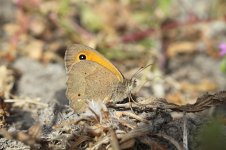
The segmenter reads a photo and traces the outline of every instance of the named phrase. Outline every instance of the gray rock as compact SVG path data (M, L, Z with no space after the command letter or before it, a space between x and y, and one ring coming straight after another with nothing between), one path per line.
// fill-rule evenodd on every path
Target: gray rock
M39 62L29 58L19 58L21 59L17 59L13 66L18 69L21 73L21 77L18 82L17 91L18 95L26 97L37 98L41 98L41 102L42 101L46 103L52 102L51 103L56 99L58 103L63 104L67 104L67 100L65 95L66 83L66 75L65 70L63 64L62 65L58 64L42 64Z

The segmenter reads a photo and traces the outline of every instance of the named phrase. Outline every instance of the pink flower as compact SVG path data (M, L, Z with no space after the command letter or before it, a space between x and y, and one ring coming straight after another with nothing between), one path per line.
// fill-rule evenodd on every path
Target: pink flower
M222 43L224 42L220 43L219 47L220 51L220 56L222 56L226 55L226 43Z

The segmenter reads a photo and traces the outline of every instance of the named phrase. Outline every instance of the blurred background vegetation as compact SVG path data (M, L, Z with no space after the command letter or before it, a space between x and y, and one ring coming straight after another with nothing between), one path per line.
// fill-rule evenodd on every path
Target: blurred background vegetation
M1 42L0 46L1 52L1 56L7 55L8 59L13 59L18 55L26 55L40 60L49 61L56 61L57 57L54 57L55 54L62 55L67 45L73 43L82 43L101 50L108 58L119 59L139 57L145 57L144 53L159 53L160 49L164 49L164 45L166 41L162 41L166 32L171 32L180 28L186 27L188 29L196 24L225 19L225 0L213 0L215 1L206 0L202 2L178 0L124 0L110 0L108 1L98 0L22 0L6 1L2 0L0 14L1 22ZM172 40L177 40L173 34Z

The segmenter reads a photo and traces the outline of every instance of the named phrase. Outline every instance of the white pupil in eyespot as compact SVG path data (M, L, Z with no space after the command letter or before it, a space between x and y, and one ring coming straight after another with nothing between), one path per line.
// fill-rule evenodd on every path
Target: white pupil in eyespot
M86 56L83 54L82 53L79 57L80 60L86 60Z

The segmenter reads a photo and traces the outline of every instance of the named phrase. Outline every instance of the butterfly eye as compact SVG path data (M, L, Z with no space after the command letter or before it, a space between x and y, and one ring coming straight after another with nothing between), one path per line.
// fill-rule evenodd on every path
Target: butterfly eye
M79 59L82 60L86 60L86 55L82 54L80 56L79 54Z

